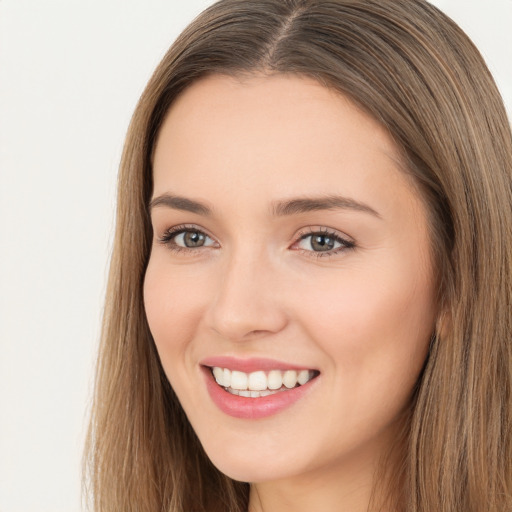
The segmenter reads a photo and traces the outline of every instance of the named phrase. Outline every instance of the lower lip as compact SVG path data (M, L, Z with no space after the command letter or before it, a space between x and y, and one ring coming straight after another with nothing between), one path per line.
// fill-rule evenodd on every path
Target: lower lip
M250 398L231 394L216 383L209 368L203 367L206 380L207 389L212 400L219 409L226 414L233 417L245 419L258 419L267 417L278 413L292 405L308 394L316 378L303 385L284 391L263 397Z

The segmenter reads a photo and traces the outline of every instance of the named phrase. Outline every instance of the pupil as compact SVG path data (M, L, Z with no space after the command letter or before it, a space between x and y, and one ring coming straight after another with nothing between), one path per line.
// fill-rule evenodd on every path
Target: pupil
M316 235L312 237L311 246L316 251L326 251L331 250L334 246L334 239L324 235Z
M187 247L195 247L202 246L204 243L204 238L205 238L203 234L196 232L186 232L184 238L184 242Z

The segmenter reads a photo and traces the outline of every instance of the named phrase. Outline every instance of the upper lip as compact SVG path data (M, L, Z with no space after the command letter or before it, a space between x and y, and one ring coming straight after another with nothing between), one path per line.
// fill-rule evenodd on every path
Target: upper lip
M246 373L250 373L259 370L263 371L280 370L310 370L315 369L310 366L305 366L300 364L296 364L268 358L249 358L243 359L230 356L211 356L200 361L201 366L226 368Z

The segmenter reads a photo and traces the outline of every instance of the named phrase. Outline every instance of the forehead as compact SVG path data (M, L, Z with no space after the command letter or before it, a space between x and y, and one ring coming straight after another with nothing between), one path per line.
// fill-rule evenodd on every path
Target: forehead
M194 195L207 201L224 200L227 195L232 204L245 204L257 199L270 201L286 196L339 194L374 200L383 209L387 193L392 195L400 188L406 188L410 196L418 195L400 168L400 152L385 130L372 118L342 95L321 85L312 79L290 75L254 76L241 78L213 75L194 83L178 97L165 118L157 140L154 157L154 195L171 192L181 195Z
M297 137L297 133L285 131L287 121L301 126L301 132L305 139L326 134L322 131L318 133L317 128L321 126L326 128L344 118L350 118L349 122L356 122L358 130L353 130L352 136L363 130L372 133L373 142L378 142L387 152L394 153L397 149L380 125L353 102L336 90L326 87L309 77L291 74L255 74L241 76L211 75L194 82L179 95L170 108L164 120L163 126L178 122L183 123L182 128L195 125L194 130L200 129L202 124L207 130L214 121L219 125L230 121L244 127L248 133L253 128L258 129L258 123L266 123L268 128L273 127L283 137L288 133ZM209 132L208 138L217 134ZM224 133L217 133L220 137Z
M303 148L328 149L332 147L338 155L353 143L363 143L366 155L380 153L393 160L398 160L399 152L382 127L345 97L309 78L292 75L260 75L238 78L221 75L213 75L195 82L178 97L167 114L156 142L155 153L155 168L163 157L172 155L175 161L188 149L188 142L196 145L195 157L200 158L206 149L226 149L226 157L234 154L236 147L245 146L247 160L261 157L277 147L285 145L295 146L296 150L288 155L291 159L306 151L298 151Z

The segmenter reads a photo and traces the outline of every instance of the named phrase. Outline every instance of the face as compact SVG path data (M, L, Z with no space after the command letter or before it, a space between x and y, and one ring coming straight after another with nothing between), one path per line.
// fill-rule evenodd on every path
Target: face
M433 271L431 267L425 208L408 177L399 169L397 149L379 125L342 96L306 78L279 76L242 79L214 76L195 83L178 98L167 115L158 138L154 156L154 191L151 207L154 241L143 287L147 317L164 370L208 456L220 470L239 481L266 482L305 476L326 478L339 473L369 470L388 446L398 418L406 406L425 359L435 319Z

